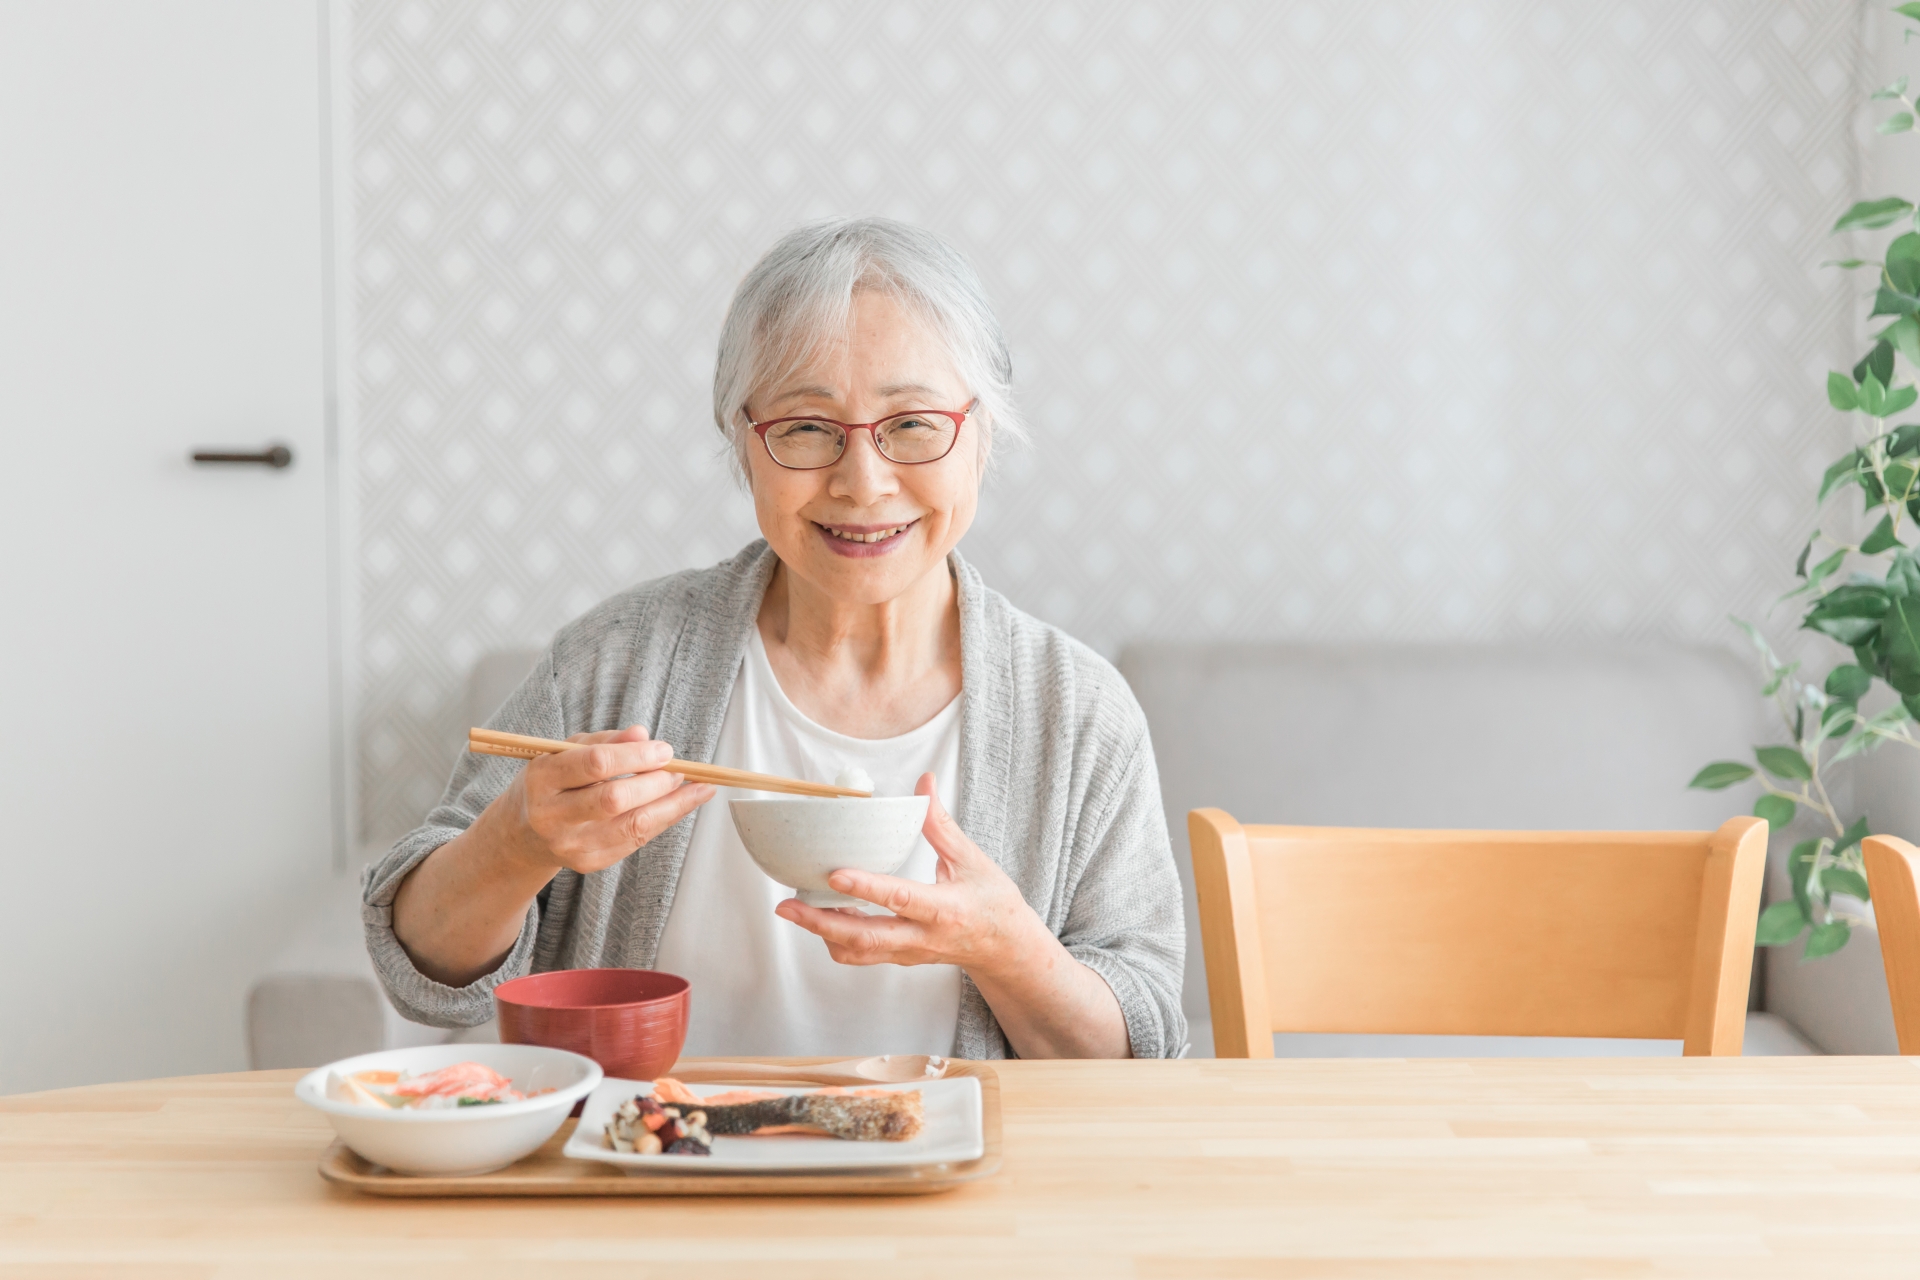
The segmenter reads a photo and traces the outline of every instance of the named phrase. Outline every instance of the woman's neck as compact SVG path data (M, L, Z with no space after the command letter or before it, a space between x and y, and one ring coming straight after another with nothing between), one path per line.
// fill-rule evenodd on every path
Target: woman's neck
M785 694L802 712L822 726L851 736L872 739L898 736L924 724L952 701L961 687L961 651L957 584L944 563L895 599L873 604L852 603L831 597L778 564L764 596L757 623L771 665Z

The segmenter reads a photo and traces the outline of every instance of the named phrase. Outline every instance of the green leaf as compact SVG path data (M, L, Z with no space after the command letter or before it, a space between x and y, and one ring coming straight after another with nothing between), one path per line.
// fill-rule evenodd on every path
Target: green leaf
M1720 790L1753 777L1755 770L1750 766L1740 762L1722 761L1710 764L1698 772L1688 786L1697 789Z
M1905 717L1910 717L1920 720L1920 695L1903 695L1899 708L1903 712Z
M1879 416L1888 417L1902 412L1920 400L1920 391L1910 384L1890 389L1888 391Z
M1893 315L1908 311L1907 300L1920 293L1920 262L1910 257L1891 257L1884 266L1884 285L1894 296ZM1891 340L1884 330L1875 337Z
M1893 600L1882 625L1883 649L1888 665L1886 681L1902 694L1920 694L1920 599L1899 596Z
M1829 266L1849 270L1857 269L1867 265L1882 265L1871 260L1854 258L1841 260L1828 260L1821 263L1822 267Z
M1893 8L1892 12L1915 20L1920 21L1920 0L1899 5Z
M1833 228L1835 232L1864 228L1868 229L1888 226L1913 210L1914 206L1909 202L1897 197L1889 197L1883 199L1856 203L1839 218Z
M1891 384L1894 370L1894 349L1889 341L1881 340L1876 342L1869 352L1851 371L1855 382L1863 382L1870 372L1883 389ZM1903 321L1914 317L1902 316ZM1863 405L1865 401L1864 394L1861 398Z
M1844 735L1858 718L1857 708L1852 701L1844 699L1835 699L1828 704L1821 714L1821 732L1824 737L1838 737Z
M1884 469L1885 486L1888 499L1896 503L1905 501L1913 495L1913 488L1915 479L1920 470L1912 461L1888 462Z
M1791 887L1794 899L1807 917L1811 919L1812 909L1809 885L1812 870L1826 841L1819 839L1812 839L1798 842L1790 851L1787 862Z
M1771 904L1761 912L1756 928L1755 942L1762 946L1780 946L1796 940L1807 928L1808 918L1797 901L1788 900Z
M1776 831L1785 827L1794 819L1797 807L1794 801L1781 796L1766 794L1757 799L1753 809L1753 816L1761 818L1768 822L1770 828Z
M1861 553L1869 555L1878 554L1902 545L1894 533L1891 515L1884 515L1860 546Z
M1834 463L1825 471L1816 502L1822 504L1833 490L1843 484L1854 481L1857 477L1863 460L1859 450L1855 450Z
M1802 627L1827 635L1851 647L1865 646L1872 641L1888 608L1889 596L1883 587L1869 584L1847 584L1833 589L1814 603L1803 620Z
M1894 238L1886 247L1885 254L1887 261L1920 260L1920 233L1906 232Z
M1858 845L1863 839L1872 834L1868 824L1868 819L1863 815L1847 828L1840 837L1836 849L1836 856L1843 856ZM1865 899L1865 893L1855 895Z
M1850 924L1844 920L1831 920L1826 923L1814 926L1809 936L1803 956L1803 960L1812 960L1838 951L1846 946L1850 937Z
M1813 567L1804 586L1788 594L1795 595L1805 592L1817 592L1824 583L1843 563L1847 552L1843 549L1834 553Z
M1920 452L1920 424L1904 424L1890 431L1886 436L1888 457L1899 457Z
M1871 687L1872 675L1857 665L1845 664L1833 668L1828 674L1824 683L1825 692L1835 698L1858 701Z
M1854 382L1844 374L1837 372L1830 372L1828 376L1828 392L1830 403L1837 409L1844 411L1851 411L1859 407L1858 393Z
M1905 92L1909 82L1909 77L1904 75L1892 83L1876 91L1871 95L1870 100L1883 100L1901 97Z
M1874 618L1882 617L1890 606L1891 598L1883 586L1876 584L1855 582L1836 587L1813 605L1813 611L1828 616Z
M1903 316L1887 328L1881 336L1887 341L1913 366L1920 367L1920 321L1911 316Z
M1868 883L1864 876L1850 869L1837 867L1828 869L1822 873L1822 884L1829 893L1843 893L1863 901L1869 900L1870 893Z
M1755 747L1755 755L1762 767L1776 776L1798 780L1811 780L1812 773L1808 763L1799 748L1791 746Z
M1884 383L1869 369L1863 378L1859 379L1858 400L1860 409L1872 416L1879 417L1884 415L1886 400L1886 389Z
M1920 564L1910 550L1903 549L1896 553L1885 578L1885 586L1890 595L1904 597L1920 597Z
M1802 627L1821 633L1847 646L1857 648L1871 643L1880 629L1881 621L1871 618L1841 616L1817 617L1810 615Z
M1872 316L1897 316L1912 315L1920 311L1920 296L1916 296L1910 289L1905 291L1895 288L1890 288L1883 285L1876 292ZM1889 267L1888 278L1892 278L1893 270Z
M1912 131L1916 122L1911 112L1899 112L1882 121L1876 128L1876 132L1886 136Z

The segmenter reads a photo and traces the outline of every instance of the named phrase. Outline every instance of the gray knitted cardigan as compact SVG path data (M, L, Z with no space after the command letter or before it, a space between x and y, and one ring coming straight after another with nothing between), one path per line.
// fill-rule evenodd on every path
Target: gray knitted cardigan
M1101 975L1119 999L1135 1057L1175 1056L1185 1047L1186 1026L1180 1003L1184 947L1182 905L1146 722L1126 683L1107 662L1060 631L1016 610L955 553L950 561L959 589L962 630L961 827L1011 878L1071 954ZM537 668L489 722L495 728L553 738L641 723L688 760L710 761L747 642L777 557L758 540L728 562L655 580L613 597L561 630ZM531 906L518 940L498 969L459 989L435 982L416 969L392 930L392 904L403 877L432 851L463 831L508 784L519 761L465 754L437 808L364 875L363 918L370 955L395 1005L410 1019L444 1027L472 1026L493 1016L493 986L529 972L581 967L650 967L654 962L691 834L689 817L611 868L588 875L562 870ZM978 989L964 979L954 1056L977 1059L1009 1056L1007 1041Z

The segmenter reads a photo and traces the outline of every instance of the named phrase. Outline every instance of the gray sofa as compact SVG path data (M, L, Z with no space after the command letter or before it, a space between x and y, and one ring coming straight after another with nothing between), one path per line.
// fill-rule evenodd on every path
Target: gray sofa
M1184 1003L1194 1024L1193 1054L1211 1054L1209 1018L1186 849L1185 812L1213 804L1251 822L1475 828L1710 828L1741 807L1746 794L1689 792L1684 785L1700 764L1772 739L1750 670L1725 651L1679 647L1555 647L1146 644L1129 647L1118 661L1144 706L1154 735L1169 820L1186 885L1190 939ZM256 1067L305 1065L387 1045L445 1040L448 1033L404 1022L384 1000L360 945L356 884L345 877L248 1000L249 1041ZM1749 1021L1749 1053L1893 1052L1893 1038L1876 940L1864 930L1845 953L1802 966L1788 951L1770 952L1756 971L1757 1012ZM1675 1053L1678 1042L1519 1041L1460 1038L1282 1036L1275 1043L1283 1055L1345 1055ZM1915 762L1886 753L1872 758L1867 779L1878 828L1920 833L1920 799ZM469 677L461 723L481 724L531 667L538 654L516 650L484 656Z
M1211 1052L1210 1021L1186 848L1185 813L1213 805L1249 822L1350 826L1539 829L1709 829L1751 802L1746 792L1691 792L1684 784L1709 759L1745 756L1750 745L1775 739L1750 669L1723 650L1669 646L1500 646L1144 644L1126 648L1118 662L1144 707L1154 735L1168 817L1187 890L1189 943L1185 997L1197 1055ZM1756 1013L1749 1021L1749 1053L1892 1052L1892 1031L1876 939L1864 930L1841 956L1800 966L1785 952L1770 953L1756 969ZM1274 1039L1279 1055L1317 1056L1678 1053L1677 1042L1285 1035Z

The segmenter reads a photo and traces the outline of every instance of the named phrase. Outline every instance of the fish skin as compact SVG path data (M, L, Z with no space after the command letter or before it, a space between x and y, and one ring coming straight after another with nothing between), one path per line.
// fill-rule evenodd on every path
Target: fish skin
M919 1135L925 1122L922 1095L916 1090L865 1096L820 1093L777 1096L744 1103L714 1105L704 1101L693 1105L706 1114L706 1130L713 1136L745 1136L775 1132L807 1132L853 1141L907 1141Z

